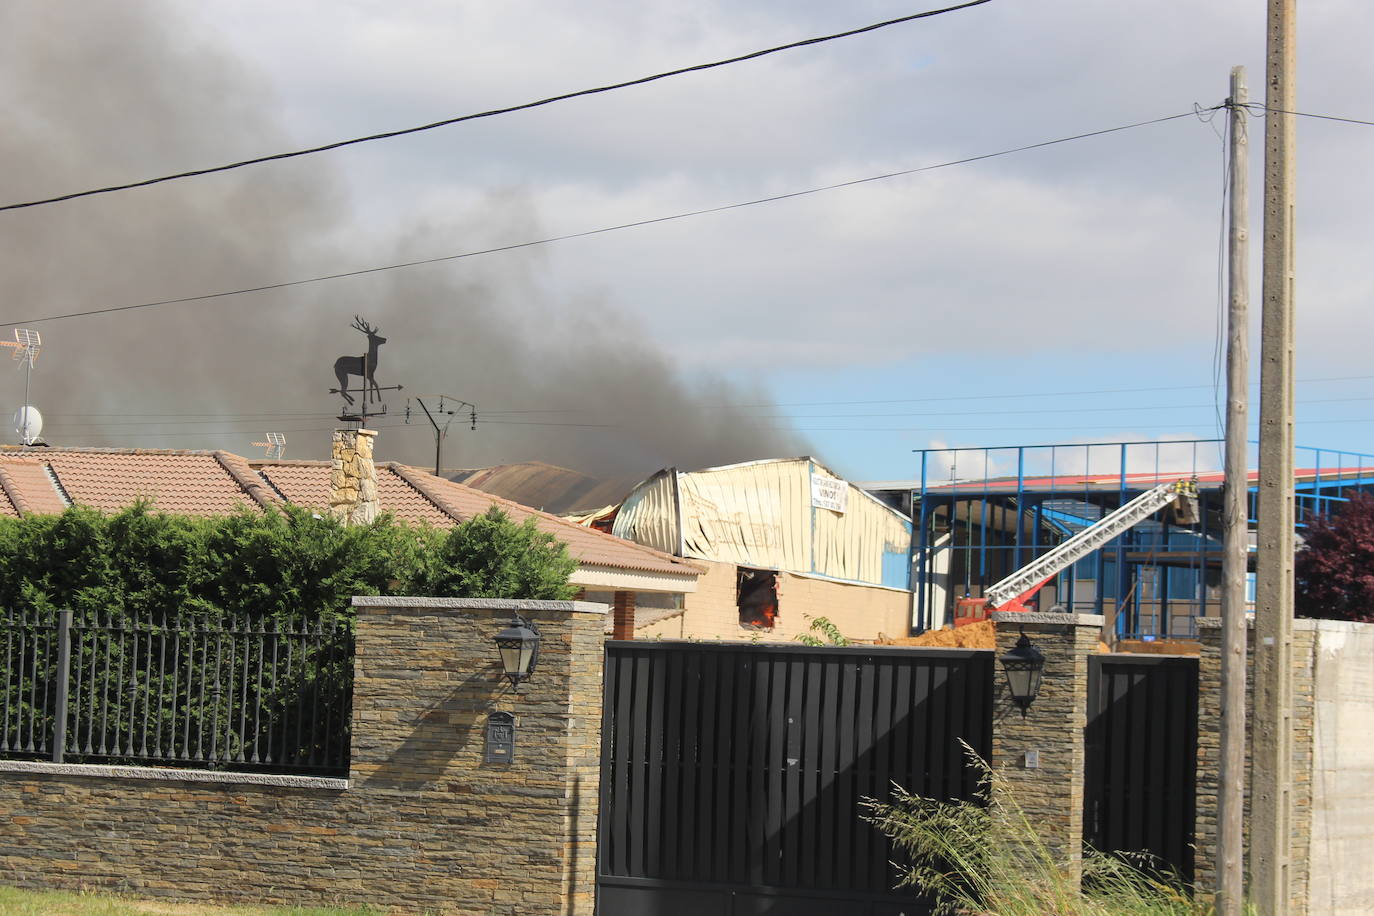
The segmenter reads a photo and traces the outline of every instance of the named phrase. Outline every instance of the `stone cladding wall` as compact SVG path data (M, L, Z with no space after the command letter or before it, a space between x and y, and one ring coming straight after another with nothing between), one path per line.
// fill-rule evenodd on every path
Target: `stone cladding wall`
M1041 690L1024 717L1012 701L1000 663L994 679L993 743L992 766L1000 772L1029 821L1038 827L1043 843L1074 871L1081 867L1083 829L1085 741L1089 655L1097 649L1103 623L1103 616L1060 613L993 612L997 628L997 654L999 658L1015 646L1022 632L1046 655ZM1038 766L1026 767L1026 751L1038 752Z
M329 514L345 524L371 524L378 512L377 480L373 455L376 431L368 429L338 429L333 432Z
M1290 854L1290 912L1296 915L1308 913L1310 870L1309 850L1312 825L1312 797L1315 628L1312 621L1295 620L1293 632L1293 725L1291 841ZM1202 646L1199 665L1197 800L1195 838L1195 883L1204 893L1215 888L1221 717L1221 633L1219 617L1199 620L1199 638ZM1245 762L1247 777L1244 793L1244 817L1247 851L1250 816L1251 737L1253 710L1253 621L1250 621L1247 643L1247 714Z
M0 763L0 883L34 887L103 887L156 896L309 904L363 902L410 911L486 914L592 914L594 893L604 605L576 602L394 598L355 600L358 612L351 773L342 780L15 762ZM542 629L538 669L517 695L503 676L492 638L517 608ZM493 710L517 716L516 751L510 763L484 763L485 723Z

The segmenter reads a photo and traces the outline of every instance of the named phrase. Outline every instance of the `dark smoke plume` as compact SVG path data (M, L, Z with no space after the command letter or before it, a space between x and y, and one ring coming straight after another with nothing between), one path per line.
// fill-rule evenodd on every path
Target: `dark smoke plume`
M356 312L378 325L386 338L377 381L407 388L389 397L378 456L426 466L432 462L434 436L419 410L402 426L406 394L454 394L479 406L478 431L456 416L446 443L445 466L470 466L539 459L601 475L646 473L670 463L688 467L799 453L807 447L795 435L748 418L767 397L715 377L689 377L610 305L572 291L549 294L532 279L540 254L526 252L219 300L35 325L46 343L34 375L33 402L46 416L45 438L54 445L227 449L248 455L267 429L287 432L289 457L325 457L339 402L327 393L336 356L363 353L365 340L348 326ZM451 225L418 227L410 237L381 248L350 243L351 227L367 224L366 214L353 214L327 155L0 215L0 322L237 288L459 250L473 225L517 239L538 237L539 222L519 190L494 191L486 206ZM0 200L11 202L189 168L299 145L272 120L272 92L205 38L189 37L172 4L148 1L113 4L12 3L0 8L6 52L0 56L0 97L8 120L0 136ZM22 374L0 377L0 404L19 405Z

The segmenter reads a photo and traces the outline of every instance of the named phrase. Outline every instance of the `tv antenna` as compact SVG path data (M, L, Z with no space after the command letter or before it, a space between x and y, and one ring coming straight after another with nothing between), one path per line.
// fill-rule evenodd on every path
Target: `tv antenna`
M14 332L15 341L0 341L0 345L13 349L13 357L26 370L24 405L15 415L15 425L24 445L32 445L37 441L42 425L41 415L30 405L30 396L32 369L42 347L41 334L37 331L17 327Z
M368 340L368 352L361 356L341 356L334 362L334 371L339 383L339 387L329 389L330 393L342 395L345 405L338 419L347 423L357 423L365 429L367 418L386 415L386 405L380 402L380 392L387 390L401 391L404 386L378 386L375 379L375 370L378 362L380 346L387 342L387 338L380 336L379 329L356 315L352 328L363 333ZM361 388L348 388L348 378L355 375L360 377ZM354 399L353 393L361 393L361 399Z
M273 432L267 432L265 442L251 442L252 446L266 448L265 458L271 460L284 458L286 443L285 434Z
M470 429L475 430L477 422L476 406L469 402L452 396L440 395L436 411L432 412L420 396L415 398L434 430L435 436L435 476L440 476L442 461L442 444L448 433L448 429L453 417L460 412L466 412L470 423ZM441 429L435 417L436 412L440 417L447 417ZM411 411L408 399L406 411L406 424L410 422ZM432 401L434 396L430 395Z

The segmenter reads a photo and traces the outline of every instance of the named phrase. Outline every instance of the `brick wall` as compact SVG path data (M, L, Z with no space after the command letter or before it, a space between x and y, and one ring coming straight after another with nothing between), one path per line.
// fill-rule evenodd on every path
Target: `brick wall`
M691 560L708 569L698 580L697 590L685 596L684 613L636 631L636 638L731 640L756 638L769 641L794 641L797 635L809 631L811 617L828 617L848 639L873 642L881 632L891 637L908 635L912 594L906 591L837 582L784 572L779 574L779 612L773 631L764 631L740 627L737 600L737 566L728 562Z
M1307 914L1310 877L1309 849L1312 821L1314 621L1295 620L1292 646L1294 715L1290 867L1291 913ZM1199 665L1198 762L1195 874L1197 888L1208 893L1216 887L1216 862L1218 783L1220 763L1221 697L1221 634L1219 617L1199 620L1199 636L1202 646ZM1251 764L1251 719L1253 715L1253 620L1247 641L1247 714L1245 767L1248 774ZM1244 818L1247 842L1250 819L1250 792L1248 775L1244 795Z
M1102 616L1060 613L993 612L997 623L997 653L999 657L1014 647L1022 632L1046 655L1041 690L1024 717L1011 700L1006 680L1000 669L995 676L992 765L1002 773L1015 800L1038 831L1045 846L1072 870L1081 867L1083 832L1083 807L1088 669L1088 657L1096 650L1103 621ZM1038 751L1038 767L1026 767L1025 751Z
M594 890L604 606L577 602L525 602L403 598L358 600L352 767L348 781L71 765L0 762L0 883L39 887L109 887L151 895L296 903L365 902L408 909L490 914L591 914ZM517 696L504 679L492 639L518 605L543 631L538 669ZM485 717L498 709L517 715L516 758L509 764L484 764Z

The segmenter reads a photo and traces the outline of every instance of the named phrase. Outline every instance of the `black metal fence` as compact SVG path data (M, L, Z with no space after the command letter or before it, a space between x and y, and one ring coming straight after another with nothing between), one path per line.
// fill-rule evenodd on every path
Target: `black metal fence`
M1192 882L1194 871L1194 824L1196 811L1198 658L1142 655L1093 655L1089 657L1089 683L1085 757L1085 842L1100 850L1147 857L1143 862Z
M601 914L749 913L910 914L930 911L911 891L898 892L890 843L862 818L861 801L867 797L888 800L893 782L919 794L941 798L972 798L979 781L959 740L987 759L991 741L992 653L979 651L622 642L611 642L606 655L598 882Z
M0 757L74 762L143 764L245 771L346 775L349 761L353 644L351 629L344 623L227 618L217 621L182 619L170 614L134 618L112 613L26 610L0 613Z

